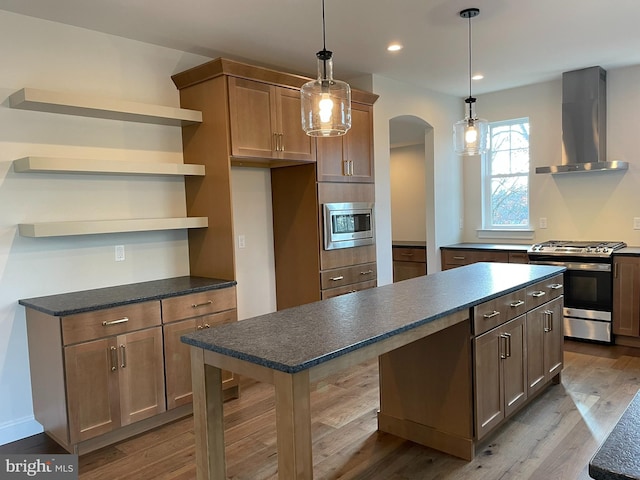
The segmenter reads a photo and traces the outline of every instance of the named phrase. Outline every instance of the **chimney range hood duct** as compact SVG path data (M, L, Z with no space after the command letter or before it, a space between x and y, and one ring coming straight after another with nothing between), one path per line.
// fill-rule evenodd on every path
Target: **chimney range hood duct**
M565 156L564 163L560 165L541 167L536 167L536 173L548 173L552 174L578 172L613 171L628 170L628 162L618 161L606 161L606 71L598 66L562 73L562 133Z

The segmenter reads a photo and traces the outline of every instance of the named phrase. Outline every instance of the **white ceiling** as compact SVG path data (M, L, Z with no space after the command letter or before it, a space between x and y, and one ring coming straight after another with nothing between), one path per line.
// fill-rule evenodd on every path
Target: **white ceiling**
M335 77L347 81L363 74L374 73L426 88L458 96L468 95L468 23L457 14L463 8L478 7L481 15L472 20L473 56L474 71L481 71L486 79L474 83L473 93L482 93L559 78L564 71L598 65L606 69L640 64L640 0L326 0L327 49L334 51ZM211 57L226 56L308 75L315 75L315 52L322 48L321 17L321 0L0 0L0 9L82 27ZM386 46L390 41L400 41L406 48L394 54L387 53Z

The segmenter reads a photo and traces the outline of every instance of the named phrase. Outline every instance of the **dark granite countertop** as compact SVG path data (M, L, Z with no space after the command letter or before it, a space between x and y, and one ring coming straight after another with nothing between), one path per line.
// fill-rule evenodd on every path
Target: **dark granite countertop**
M626 247L618 250L614 252L614 255L629 256L636 256L640 255L640 247L636 247L630 246L631 247Z
M466 266L300 306L261 316L184 335L180 338L185 343L288 373L293 373L310 368L331 359L478 304L563 272L565 268L539 265L488 263L481 262Z
M532 246L529 244L505 244L483 243L459 243L439 247L442 249L456 249L479 250L489 250L512 251L517 251L526 252Z
M396 240L392 241L392 247L396 247L417 248L426 248L426 241L394 241Z
M635 396L612 431L605 440L589 463L589 475L596 480L623 480L640 479L640 391Z
M185 294L230 287L236 285L235 281L189 276L178 277L88 290L19 300L19 304L56 317L65 316L85 312L152 300L157 300Z

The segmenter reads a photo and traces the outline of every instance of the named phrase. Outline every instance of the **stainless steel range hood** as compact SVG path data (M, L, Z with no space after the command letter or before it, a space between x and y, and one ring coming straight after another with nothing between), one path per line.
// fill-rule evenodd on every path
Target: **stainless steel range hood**
M564 151L565 156L561 165L537 167L535 173L562 173L628 170L628 162L620 161L606 161L606 71L598 66L563 73L562 80L562 131Z

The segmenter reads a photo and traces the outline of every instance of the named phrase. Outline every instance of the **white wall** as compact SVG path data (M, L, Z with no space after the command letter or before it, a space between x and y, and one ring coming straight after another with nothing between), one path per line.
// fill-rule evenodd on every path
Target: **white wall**
M439 246L458 242L461 238L460 221L462 217L462 168L460 158L454 154L452 146L452 126L463 113L464 104L461 99L405 84L392 79L373 75L372 80L373 91L380 96L374 107L374 144L376 191L376 241L379 285L392 283L391 239L391 207L389 122L392 118L404 115L412 115L422 119L432 127L426 139L426 151L433 150L433 161L427 159L426 166L427 183L427 261L429 273L440 270Z
M531 173L531 218L535 231L533 240L528 240L524 243L556 239L593 240L622 240L631 245L640 245L640 230L633 230L633 217L640 217L640 175L637 149L638 127L637 113L640 109L640 66L607 71L607 143L609 160L623 160L630 163L629 171L623 172L604 172L555 175ZM540 166L559 164L562 160L561 117L561 80L484 95L478 97L478 114L490 121L530 116L531 171ZM478 241L475 230L481 226L481 203L480 166L477 160L464 163L465 193L464 202L465 224L463 237L465 241ZM540 217L547 219L548 229L538 229Z
M390 177L391 199L392 237L393 241L426 241L426 171L425 144L420 144L393 148L390 152Z
M181 128L67 116L8 108L8 96L24 86L179 107L179 95L170 78L172 74L204 62L204 58L69 26L0 11L0 57L4 60L0 73L0 263L0 433L0 445L41 431L41 426L33 421L24 308L17 304L18 299L189 274L187 231L156 232L49 238L26 238L18 235L17 224L27 222L148 217L185 216L184 181L180 178L35 174L21 174L13 172L11 160L32 155L157 162L182 162ZM114 245L125 245L126 261L115 263Z
M235 251L238 311L239 320L276 311L275 268L270 170L265 168L250 168L232 167L232 194L235 236ZM245 248L239 248L238 236L245 236Z

